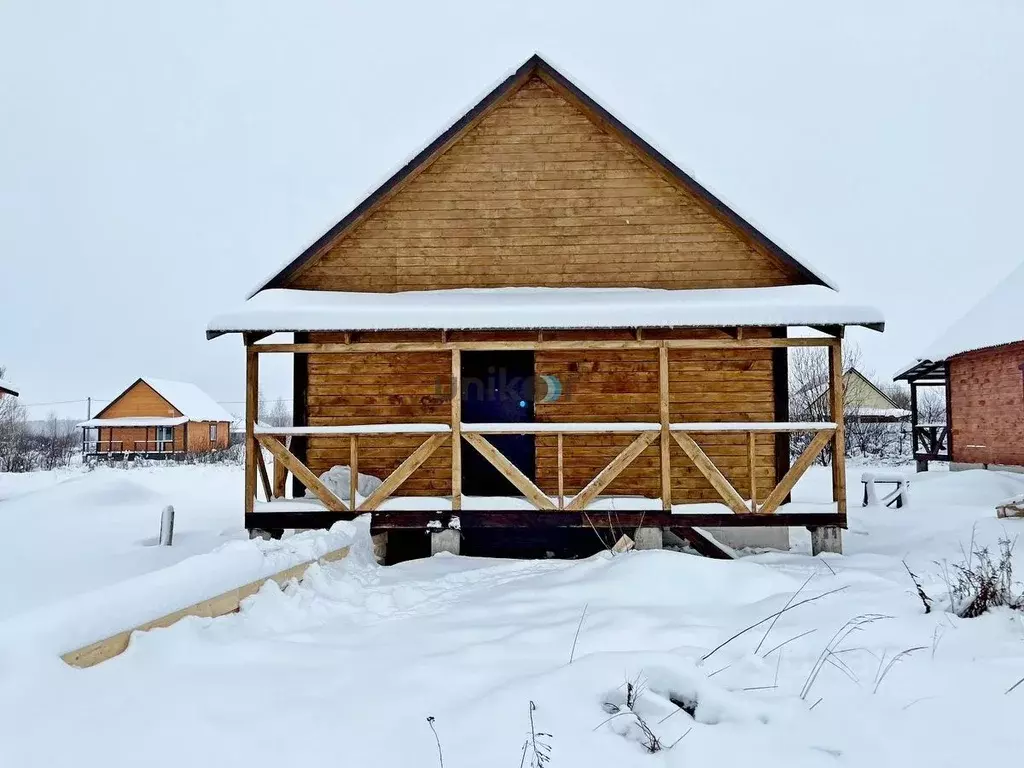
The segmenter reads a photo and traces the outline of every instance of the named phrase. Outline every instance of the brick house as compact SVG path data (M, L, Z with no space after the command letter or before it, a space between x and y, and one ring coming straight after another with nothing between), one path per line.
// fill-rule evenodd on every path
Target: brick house
M894 379L907 381L911 388L915 456L919 469L926 469L929 460L949 460L953 469L983 467L1024 471L1024 313L1020 310L1024 291L1024 268L1022 264L948 330L918 359L899 373ZM920 423L918 403L919 387L942 387L946 395L946 418L944 423Z

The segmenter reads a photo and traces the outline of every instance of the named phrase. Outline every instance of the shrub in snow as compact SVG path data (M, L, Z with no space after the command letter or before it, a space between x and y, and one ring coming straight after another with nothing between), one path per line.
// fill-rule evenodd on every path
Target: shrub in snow
M350 480L351 474L349 466L345 465L336 465L321 475L320 480L337 496L344 501L349 501ZM357 480L357 493L365 498L374 492L382 483L381 479L371 475L359 473ZM306 497L315 496L307 490Z
M987 547L976 549L972 546L963 563L953 564L951 573L946 576L950 602L950 610L962 618L977 617L994 607L1007 607L1013 610L1024 611L1024 591L1020 582L1014 580L1012 559L1015 541L1002 537L998 543L998 554L994 557Z
M551 748L550 740L553 734L537 731L533 713L538 709L532 699L529 703L529 719L530 729L522 749L520 768L544 768L551 760Z

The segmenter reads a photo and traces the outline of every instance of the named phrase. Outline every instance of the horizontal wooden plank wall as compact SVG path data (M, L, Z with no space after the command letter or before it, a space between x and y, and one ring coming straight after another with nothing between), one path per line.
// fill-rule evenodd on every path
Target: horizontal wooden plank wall
M529 286L632 286L670 288L748 287L790 284L797 280L787 267L750 245L695 198L652 171L633 152L536 77L518 91L325 254L296 275L289 286L313 290L396 291L468 287Z
M318 355L307 355L309 425L428 422L449 423L450 354L443 352ZM659 421L657 349L602 351L537 351L535 359L536 375L557 375L563 387L563 396L552 403L536 403L537 422ZM671 416L672 421L772 421L775 417L771 349L703 349L669 351ZM567 435L565 439L565 492L577 493L635 436ZM424 440L420 436L360 437L359 471L385 477ZM700 444L742 495L749 495L746 434L697 436ZM659 448L657 443L644 451L606 490L607 494L659 496ZM711 485L673 441L673 499L676 503L719 500ZM450 451L442 448L409 478L398 495L446 495L450 493ZM350 461L348 437L310 437L306 464L317 474ZM537 483L549 494L557 493L557 457L555 436L537 436ZM774 435L757 435L758 489L768 489L776 485ZM563 331L544 333L547 340L628 338L628 331ZM359 334L359 341L424 341L426 333ZM460 341L501 340L524 337L516 332L459 332ZM721 331L660 331L649 338L722 338ZM344 334L310 333L311 343L341 343ZM747 338L771 336L766 329L743 329Z
M143 416L164 417L177 417L183 415L165 400L154 390L145 383L140 381L131 387L109 405L96 414L97 417L110 418L139 417Z
M226 422L207 422L190 422L188 426L188 452L205 452L228 448L230 423ZM217 427L216 440L210 441L210 425L215 423Z
M450 353L432 353L307 355L308 384L307 413L310 426L382 423L449 423L451 411L449 398L451 368ZM415 435L359 437L359 472L385 478L424 441L425 436ZM450 450L438 450L401 487L398 495L446 495L450 493ZM308 438L307 466L318 475L337 465L349 465L349 437L312 436ZM342 334L310 333L310 343L329 343L343 341ZM418 341L417 334L402 334L403 341ZM372 333L361 337L372 341Z

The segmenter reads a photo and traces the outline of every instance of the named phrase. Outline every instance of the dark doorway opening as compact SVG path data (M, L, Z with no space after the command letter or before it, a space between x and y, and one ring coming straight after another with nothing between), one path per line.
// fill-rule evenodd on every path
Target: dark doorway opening
M488 352L461 352L462 421L468 423L532 423L534 419L534 353L530 351ZM464 444L462 451L462 487L464 495L479 496L521 496L520 492L506 478L472 447ZM535 435L489 435L485 438L531 480L535 480Z

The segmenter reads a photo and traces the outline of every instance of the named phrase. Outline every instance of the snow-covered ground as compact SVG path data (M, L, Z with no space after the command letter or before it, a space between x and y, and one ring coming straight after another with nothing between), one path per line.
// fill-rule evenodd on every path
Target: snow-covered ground
M965 621L939 611L926 615L904 568L904 559L936 599L943 597L942 560L959 560L962 547L1024 532L1024 520L996 519L993 504L1024 490L1024 477L987 472L935 472L915 478L912 506L901 510L861 510L858 466L850 469L852 530L845 536L846 555L810 558L801 536L793 553L759 554L737 562L713 561L673 552L642 552L577 561L501 561L441 556L382 569L372 562L365 532L347 523L357 535L354 554L338 564L315 568L302 585L267 586L237 614L216 620L188 619L168 629L136 636L126 654L88 670L72 670L47 653L0 656L0 765L244 765L439 766L438 748L427 717L433 717L446 768L519 764L532 717L551 749L551 768L720 765L794 766L997 765L1019 759L1019 724L1024 716L1024 685L1006 693L1024 674L1024 619L1003 610ZM53 486L37 493L66 494L59 518L87 509L121 536L107 543L101 533L89 534L97 562L118 551L123 557L156 527L123 521L128 511L110 512L88 491L124 483L149 490L139 510L199 494L173 467L132 473L112 470L55 485L43 479L23 481ZM74 546L39 524L33 531L34 558L19 551L20 570L13 573L3 557L4 598L42 574L54 586L64 565L46 550L71 551ZM201 503L220 506L197 539L213 546L224 529L236 526L238 470L202 469L197 484L225 485ZM628 680L642 685L637 707L655 735L672 749L648 755L634 717L608 711L622 702ZM825 594L713 651L738 631L781 609L804 585L798 600ZM826 494L828 472L815 467L794 495L800 501ZM856 617L873 619L822 656L838 629ZM16 503L9 485L0 485L0 513ZM76 495L94 500L73 508ZM693 718L669 699L696 710ZM897 654L919 647L890 666Z
M0 473L0 526L8 537L0 561L0 619L170 565L192 555L209 551L234 538L245 538L239 506L243 485L242 468L228 465L197 465L193 466L160 466L125 470L102 466L90 472L82 468L20 474ZM175 539L172 547L156 547L162 508L170 503L175 507Z

